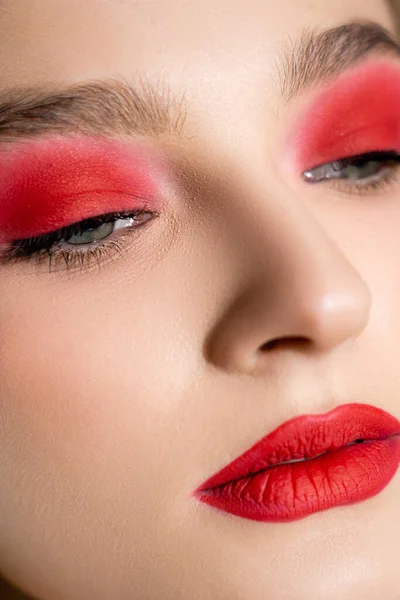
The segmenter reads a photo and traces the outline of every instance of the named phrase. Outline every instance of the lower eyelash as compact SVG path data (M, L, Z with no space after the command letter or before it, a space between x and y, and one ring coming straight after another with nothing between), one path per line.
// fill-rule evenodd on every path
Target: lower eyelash
M353 180L350 184L348 180L342 179L334 179L326 180L326 184L344 194L361 196L368 195L374 195L379 193L388 191L392 185L399 182L400 172L400 164L394 163L391 167L386 169L384 173L379 178L363 183L361 179L360 181Z
M87 271L97 267L100 268L116 258L123 255L126 248L126 243L129 233L120 234L118 238L101 243L85 250L77 249L67 249L61 246L51 249L44 249L31 255L25 257L23 260L41 266L44 261L48 261L49 268L49 272L64 270L70 271L83 270ZM1 261L4 263L10 263L15 261L12 250L3 254Z
M116 258L116 252L118 256L122 256L124 252L123 236L121 235L119 239L111 240L85 250L67 249L60 247L48 253L49 263L49 273L53 270L59 270L60 265L64 267L68 271L79 269L86 271L94 267L100 268L115 258ZM31 258L35 258L34 254Z
M48 272L63 270L71 271L82 270L87 271L97 267L99 268L122 256L128 248L129 242L134 240L133 233L142 228L159 214L148 211L137 211L133 213L112 213L104 216L104 223L109 218L136 218L140 215L151 215L150 218L134 226L129 226L120 230L119 234L111 239L105 238L91 244L85 244L80 247L66 244L58 245L54 243L48 247L35 250L22 255L18 243L7 248L0 254L0 263L4 264L24 261L41 267L44 262L48 262Z

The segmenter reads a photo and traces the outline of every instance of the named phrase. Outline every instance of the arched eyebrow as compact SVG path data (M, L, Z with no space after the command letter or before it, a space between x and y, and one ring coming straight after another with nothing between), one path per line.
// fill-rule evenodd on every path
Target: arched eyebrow
M121 77L105 80L97 80L62 86L50 84L27 87L17 87L0 92L0 143L32 138L47 134L75 134L111 136L181 137L185 129L187 107L185 91L178 98L173 94L164 80L153 82L139 78L133 81ZM400 47L387 30L374 22L353 22L321 32L306 30L299 40L285 42L277 51L277 70L279 74L280 90L283 100L289 101L302 90L349 67L374 53L391 55L400 59Z
M171 136L181 136L187 113L184 91L179 98L173 95L165 80L151 81L138 77L135 81L120 77L103 80L94 80L61 87L50 84L28 87L17 87L0 92L0 142L8 142L23 138L33 138L45 134L79 134L105 136L127 136L131 135L152 137Z
M306 30L299 39L286 42L277 50L276 57L277 69L279 76L282 98L288 102L303 90L319 83L326 78L336 75L373 54L378 54L400 58L400 46L386 29L374 22L357 22L348 23L322 32Z

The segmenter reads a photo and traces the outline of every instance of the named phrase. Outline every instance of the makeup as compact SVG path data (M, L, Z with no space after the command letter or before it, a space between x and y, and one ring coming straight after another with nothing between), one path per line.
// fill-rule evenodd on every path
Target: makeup
M50 138L14 144L0 148L0 241L4 242L31 237L50 232L91 217L115 211L134 210L158 210L160 184L165 168L160 158L152 155L148 148L139 143L81 136Z
M290 154L296 165L296 170L304 171L325 163L351 156L376 151L400 149L400 66L392 61L383 61L365 63L344 73L337 78L328 82L314 92L304 108L296 118L287 143Z
M396 474L400 461L400 422L390 414L373 406L361 404L346 404L324 414L301 416L288 421L263 438L238 458L203 483L194 493L196 498L213 507L240 517L267 522L286 522L300 519L320 511L369 499L382 491Z

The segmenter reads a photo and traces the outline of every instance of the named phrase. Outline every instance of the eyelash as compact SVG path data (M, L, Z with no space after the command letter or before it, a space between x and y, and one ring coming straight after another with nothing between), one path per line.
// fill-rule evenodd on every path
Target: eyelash
M142 227L159 214L154 212L142 210L132 211L113 212L80 221L52 232L12 242L9 247L4 250L1 256L1 263L11 263L23 261L34 261L39 265L48 260L49 272L61 270L89 269L95 266L101 267L105 261L111 260L115 255L122 255L134 230ZM121 220L131 224L121 228L124 233L119 233L117 237L113 237L115 230L103 240L82 244L82 249L77 246L81 244L73 244L65 245L72 236L82 234L90 229L95 229L107 223L114 224ZM61 246L60 242L65 242Z
M319 165L307 170L303 174L303 178L307 183L316 184L327 184L339 191L346 194L368 195L382 191L386 191L390 185L394 183L398 180L400 163L400 155L398 151L378 151L348 157ZM349 167L358 168L364 167L369 164L375 164L380 167L377 173L368 177L358 179L339 176L340 172ZM318 172L321 176L319 179Z
M132 231L144 226L147 222L159 215L150 211L141 210L130 212L126 211L109 213L81 221L55 231L30 238L14 241L3 252L0 257L2 263L34 260L38 265L47 260L50 272L58 270L63 267L69 270L77 269L88 269L96 265L100 267L105 261L112 259L115 254L122 255L126 248L128 239L132 237ZM327 183L347 194L356 192L361 195L384 190L398 179L398 172L400 165L400 153L393 151L385 151L362 154L319 165L302 173L303 179L308 183ZM137 225L124 227L125 232L113 237L114 231L102 241L83 244L84 249L74 248L74 244L65 245L72 235L82 234L89 229L95 229L107 223L117 223L118 220L129 221ZM349 167L361 168L370 163L376 163L382 165L377 174L360 180L346 178L339 175L341 171Z

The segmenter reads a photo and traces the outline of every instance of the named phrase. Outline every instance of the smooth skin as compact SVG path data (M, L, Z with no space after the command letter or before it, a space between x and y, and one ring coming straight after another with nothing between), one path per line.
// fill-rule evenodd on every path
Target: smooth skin
M322 31L363 17L395 31L393 18L384 0L187 0L84 0L2 0L0 16L0 89L47 83L62 85L112 77L166 79L173 95L186 98L187 117L180 137L143 140L163 151L171 165L165 210L126 254L101 269L74 275L32 272L28 266L9 265L0 267L0 572L30 598L50 600L399 600L400 475L378 496L366 502L321 512L291 524L265 524L229 516L195 501L192 490L278 425L300 414L326 412L346 402L372 403L400 418L400 371L398 365L400 329L400 181L373 197L339 194L327 186L309 187L287 166L283 141L305 95L283 102L278 84L277 57L284 42L297 39L310 27ZM278 342L267 354L260 349L273 339ZM0 597L18 598L10 589Z

